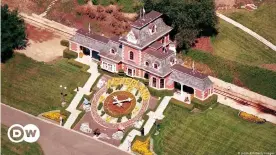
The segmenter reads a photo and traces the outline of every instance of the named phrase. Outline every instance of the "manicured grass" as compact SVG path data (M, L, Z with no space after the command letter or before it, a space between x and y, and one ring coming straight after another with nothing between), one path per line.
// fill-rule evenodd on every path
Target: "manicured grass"
M66 86L67 90L64 92L68 94L65 98L68 105L76 93L73 90L78 86L83 86L87 80L90 74L84 72L79 68L68 63L67 64L67 59L63 59L59 60L53 64L46 64L42 62L37 62L29 58L24 55L19 54L15 54L14 58L10 59L6 64L2 65L1 83L2 93L2 102L11 106L29 113L35 115L37 115L43 112L60 109L61 107L61 94L60 85Z
M161 124L161 130L158 136L153 135L154 141L154 150L159 155L180 155L184 154L201 155L205 154L230 155L238 154L238 152L275 152L276 141L274 137L276 136L276 126L270 123L258 124L248 122L238 117L238 111L220 104L215 107L211 110L209 109L203 113L192 113L186 109L173 104L169 104L165 112L165 117Z
M265 45L250 35L236 27L222 20L219 20L219 26L218 24L219 30L218 28L219 33L216 37L212 39L214 50L215 55L217 55L226 59L230 60L249 65L254 65L259 66L257 65L265 64L276 63L276 52L269 48Z
M1 128L1 154L4 155L42 155L43 153L43 152L39 144L37 143L29 143L25 142L17 143L12 143L8 138L7 133L8 129L6 126L2 125Z
M276 80L276 72L253 66L242 65L242 64L227 60L220 57L211 55L211 54L198 51L191 51L186 55L198 62L200 62L209 66L211 70L215 73L216 77L217 77L227 82L233 83L234 81L234 77L238 78L247 88L253 91L272 98L276 99L276 85L274 84Z
M136 6L138 2L135 1L137 0L115 0L117 1L111 0L93 0L91 1L95 3L95 1L97 5L99 4L104 6L108 6L108 5L117 3L118 5L122 7L122 11L124 12L128 12L131 13L135 12L137 8L136 8L135 4Z
M271 42L275 45L276 43L276 30L275 32L276 24L276 2L275 0L273 1L267 1L260 5L258 9L254 11L240 10L233 12L225 12L224 14L234 20L242 24L250 29L254 31Z

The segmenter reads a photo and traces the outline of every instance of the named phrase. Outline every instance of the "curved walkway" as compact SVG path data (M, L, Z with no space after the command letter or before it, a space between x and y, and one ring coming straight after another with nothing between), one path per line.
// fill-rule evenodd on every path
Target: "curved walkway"
M226 16L221 14L217 12L218 13L216 13L218 17L235 26L239 28L252 36L263 43L269 47L273 50L276 51L276 46L264 38L253 31L249 29L241 24L235 21L230 18L226 17Z

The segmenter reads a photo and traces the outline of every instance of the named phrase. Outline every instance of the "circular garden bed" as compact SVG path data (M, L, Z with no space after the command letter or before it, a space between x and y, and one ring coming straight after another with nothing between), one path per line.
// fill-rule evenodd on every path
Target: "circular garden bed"
M105 99L104 104L104 111L109 115L113 117L119 118L120 117L125 116L131 113L135 107L136 103L136 101L135 96L131 93L127 91L117 91L111 94ZM113 99L116 98L119 102L115 102L117 101ZM125 102L120 102L122 101L124 101ZM130 101L127 100L130 99Z

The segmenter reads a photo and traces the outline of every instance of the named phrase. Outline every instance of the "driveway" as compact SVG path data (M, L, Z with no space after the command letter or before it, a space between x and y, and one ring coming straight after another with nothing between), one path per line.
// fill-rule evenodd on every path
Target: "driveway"
M26 125L27 124L35 124L40 130L40 137L38 141L42 148L45 155L128 155L128 153L121 150L111 145L77 132L72 130L68 130L64 128L46 121L40 119L31 115L3 104L1 104L1 120L3 125L10 126L16 124Z

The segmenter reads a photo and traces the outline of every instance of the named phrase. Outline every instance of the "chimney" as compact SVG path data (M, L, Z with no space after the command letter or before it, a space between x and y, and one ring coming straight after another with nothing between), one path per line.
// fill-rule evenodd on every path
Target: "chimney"
M146 12L143 6L143 19L144 21L145 13Z

